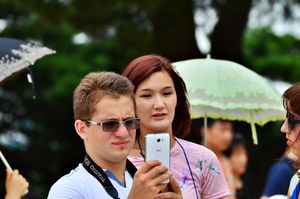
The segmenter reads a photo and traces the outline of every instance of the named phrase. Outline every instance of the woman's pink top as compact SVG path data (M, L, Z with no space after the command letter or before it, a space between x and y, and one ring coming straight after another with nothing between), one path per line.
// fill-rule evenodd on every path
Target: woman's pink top
M219 162L216 156L212 151L205 147L191 142L186 141L182 139L176 138L179 143L181 144L184 149L187 156L190 167L194 178L197 191L199 198L204 199L216 199L223 198L231 194L230 192L225 178ZM197 199L196 195L193 182L190 173L187 162L182 149L176 141L175 144L171 149L170 154L170 170L179 185L181 189L182 193L184 199ZM131 162L138 168L144 163L144 159L139 157L128 157Z

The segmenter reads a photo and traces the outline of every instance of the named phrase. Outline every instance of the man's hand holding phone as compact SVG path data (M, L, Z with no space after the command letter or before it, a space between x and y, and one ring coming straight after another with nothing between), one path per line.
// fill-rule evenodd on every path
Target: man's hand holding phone
M135 175L131 191L129 195L128 199L140 198L142 195L143 199L166 198L181 199L182 197L180 189L176 181L172 177L172 175L169 171L170 142L170 138L168 133L161 133L159 134L147 134L145 137L145 164L138 169Z
M172 175L168 171L168 169L157 160L151 160L146 162L145 163L145 164L138 169L135 175L133 180L133 184L130 192L128 198L129 199L143 198L144 199L153 199L157 197L159 193L163 191L167 186L167 184L162 183L162 182L170 179Z
M182 195L180 188L178 184L174 178L172 177L171 176L170 181L167 185L167 186L162 192L157 195L156 199L163 198L181 199L183 198Z

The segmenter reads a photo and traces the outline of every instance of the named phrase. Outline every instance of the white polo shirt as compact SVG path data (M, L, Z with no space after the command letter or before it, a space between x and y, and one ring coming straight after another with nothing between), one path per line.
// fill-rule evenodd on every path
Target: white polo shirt
M99 181L89 173L86 170L80 163L77 167L68 174L60 178L56 183L52 185L47 198L50 199L100 199L98 198L105 199L112 199L105 190ZM116 181L109 177L112 184L118 192L120 199L126 199L130 192L133 181L131 176L127 170L125 176L126 187L124 187L116 182Z

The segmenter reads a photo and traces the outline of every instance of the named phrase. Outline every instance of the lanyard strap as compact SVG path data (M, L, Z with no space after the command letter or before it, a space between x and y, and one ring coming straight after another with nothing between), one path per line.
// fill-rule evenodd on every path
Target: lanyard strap
M89 156L90 155L86 154L83 163L83 167L92 175L101 183L107 193L114 199L119 199L117 190L116 189L112 184L106 174L101 167L96 164ZM133 178L136 171L137 170L135 166L127 159L126 160L126 169L130 174L132 178Z
M196 198L199 199L198 193L195 182L192 171L192 169L191 169L189 161L184 148L176 138L175 139L175 140L181 148L183 152L188 168L191 176L194 187L195 192L196 194Z

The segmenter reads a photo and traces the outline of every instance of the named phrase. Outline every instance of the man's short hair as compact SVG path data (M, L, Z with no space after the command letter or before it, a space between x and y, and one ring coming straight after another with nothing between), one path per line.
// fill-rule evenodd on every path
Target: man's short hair
M134 87L132 83L125 77L116 73L112 72L91 72L85 76L75 90L73 94L73 103L74 119L90 119L95 110L96 105L104 96L108 96L114 98L119 98L122 96L128 96L132 98L134 104L135 106L134 95Z

